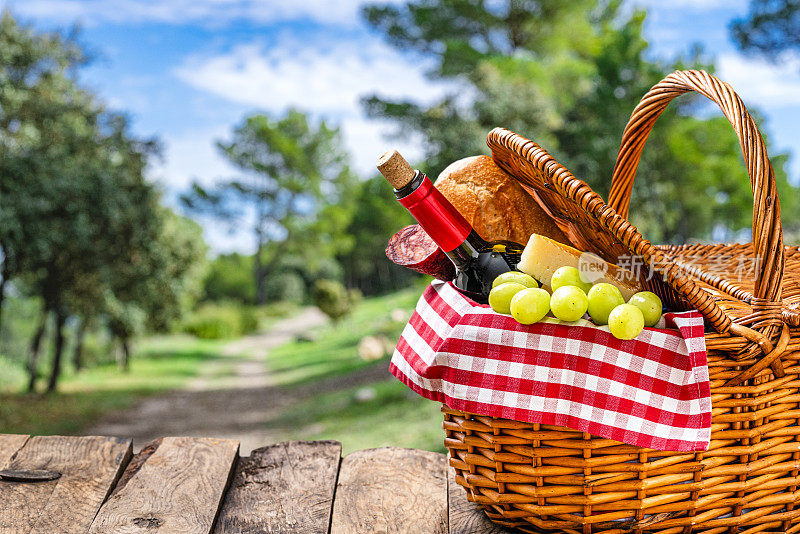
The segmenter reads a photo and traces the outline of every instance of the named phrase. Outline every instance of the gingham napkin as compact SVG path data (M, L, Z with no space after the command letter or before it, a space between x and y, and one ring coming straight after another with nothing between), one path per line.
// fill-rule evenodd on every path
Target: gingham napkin
M674 451L701 451L709 448L711 405L702 316L696 311L665 314L658 328L646 328L635 340L617 340L607 329L584 319L571 324L550 318L532 325L521 325L509 316L498 314L462 295L449 283L434 281L425 291L399 341L390 364L390 372L418 394L461 411L534 423L562 426L646 448Z

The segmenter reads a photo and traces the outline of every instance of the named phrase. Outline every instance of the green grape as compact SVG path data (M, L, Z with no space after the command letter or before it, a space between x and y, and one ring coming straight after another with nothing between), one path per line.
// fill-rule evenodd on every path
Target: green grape
M594 322L598 325L603 325L607 324L609 315L614 308L619 305L625 303L624 299L619 289L614 285L607 283L597 283L588 291L588 312Z
M658 323L661 317L663 308L662 301L655 293L647 291L643 291L635 294L630 298L628 303L635 306L641 310L644 318L644 322L645 326L651 327Z
M495 287L490 291L488 299L490 306L495 312L503 314L510 314L510 304L511 300L516 293L527 288L523 285L515 282L506 282Z
M624 340L632 339L640 334L644 326L644 318L640 309L632 304L621 304L613 309L609 316L608 325L611 332L616 338Z
M585 282L580 278L580 273L577 268L569 266L562 266L555 271L552 276L550 286L553 291L565 286L572 286L580 288L584 293L588 293L593 284Z
M508 271L497 276L494 280L492 286L493 288L501 284L509 282L515 282L529 288L538 288L539 285L533 277L525 273L517 271Z
M583 290L571 285L559 287L553 292L550 303L550 307L555 317L562 320L570 322L578 320L586 313L588 306L588 298Z
M527 288L516 293L511 300L510 305L511 314L516 321L522 324L532 324L537 322L544 318L550 310L550 295L546 290L539 288Z

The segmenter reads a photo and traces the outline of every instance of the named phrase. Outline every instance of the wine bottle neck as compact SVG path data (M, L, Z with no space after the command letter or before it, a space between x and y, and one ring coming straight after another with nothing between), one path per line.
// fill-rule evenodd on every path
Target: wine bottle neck
M446 251L446 253L459 270L463 269L478 257L479 253L487 248L490 245L478 235L474 228L458 247L450 251Z
M486 242L475 233L471 226L452 204L434 186L432 182L424 173L417 171L415 176L409 184L399 190L395 190L395 194L401 204L406 207L426 232L453 261L458 268L469 258L473 257L473 251L480 248ZM475 243L464 243L469 240Z

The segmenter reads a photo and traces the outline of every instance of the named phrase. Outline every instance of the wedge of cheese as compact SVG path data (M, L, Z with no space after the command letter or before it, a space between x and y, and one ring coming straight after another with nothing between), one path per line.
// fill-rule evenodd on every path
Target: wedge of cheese
M569 266L577 268L580 272L582 281L593 283L607 282L617 287L621 292L626 301L635 293L644 290L637 276L631 271L605 261L596 255L589 253L583 253L576 249L540 235L532 234L521 256L521 260L517 266L519 270L532 276L542 283L546 290L553 292L550 284L553 273L562 266Z

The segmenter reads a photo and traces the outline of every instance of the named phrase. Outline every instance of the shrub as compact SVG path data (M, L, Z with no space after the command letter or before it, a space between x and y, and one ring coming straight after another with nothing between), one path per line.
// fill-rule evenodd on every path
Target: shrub
M282 301L300 304L304 302L306 295L306 291L305 284L302 277L298 274L293 272L283 272L269 276L265 281L265 291L267 300L271 302L278 301Z
M259 317L256 307L250 306L239 307L240 318L241 324L240 323L241 329L240 334L249 334L254 332L258 329L259 321Z
M186 319L182 326L182 331L204 339L223 339L236 337L256 331L258 324L258 316L256 308L228 302L215 304L208 303L201 306Z
M341 318L349 314L352 309L360 300L361 294L356 290L348 290L340 283L335 281L322 279L317 281L314 288L314 303L322 312L329 316L334 323L338 322Z
M253 257L235 253L227 255L220 255L210 263L207 275L203 283L204 289L204 299L213 301L236 300L246 303L252 303L255 298L255 285L253 279Z
M297 308L297 304L295 303L284 301L277 301L268 303L257 308L258 317L271 319L278 318L283 318L288 316L294 312Z

